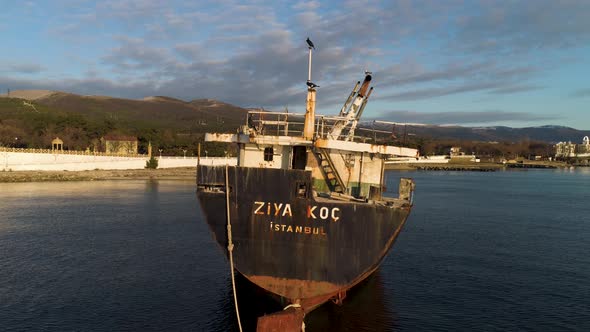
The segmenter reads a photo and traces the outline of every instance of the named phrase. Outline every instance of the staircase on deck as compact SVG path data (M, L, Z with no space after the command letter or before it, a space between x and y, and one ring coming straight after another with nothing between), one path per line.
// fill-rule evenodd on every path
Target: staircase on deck
M332 160L329 155L328 150L319 148L315 150L315 154L318 160L319 165L330 191L345 194L347 191L346 185L345 185L335 167Z

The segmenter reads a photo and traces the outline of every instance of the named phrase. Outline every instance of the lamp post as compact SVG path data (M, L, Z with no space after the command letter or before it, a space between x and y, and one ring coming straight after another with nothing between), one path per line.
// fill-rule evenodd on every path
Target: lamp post
M187 150L185 149L182 150L184 155L183 158L184 159L186 159L186 154Z

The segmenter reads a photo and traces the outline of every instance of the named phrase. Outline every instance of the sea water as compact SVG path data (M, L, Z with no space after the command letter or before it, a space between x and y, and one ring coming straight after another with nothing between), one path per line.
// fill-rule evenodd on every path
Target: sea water
M533 170L488 172L386 172L388 192L394 195L399 177L413 177L416 183L415 207L396 243L378 272L350 292L342 306L329 303L306 316L307 331L425 331L472 330L590 330L590 169L571 170ZM228 265L222 251L213 240L198 206L193 180L179 181L120 180L116 181L0 184L0 331L175 331L229 331L237 329ZM282 308L238 278L238 296L243 323L247 329L254 329L257 316Z

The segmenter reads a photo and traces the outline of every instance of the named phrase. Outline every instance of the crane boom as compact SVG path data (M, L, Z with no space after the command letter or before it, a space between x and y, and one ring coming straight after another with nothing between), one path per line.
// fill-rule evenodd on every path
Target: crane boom
M342 132L347 126L351 126L351 131L355 132L353 126L355 126L359 118L362 106L366 102L367 92L372 78L370 74L367 74L359 90L355 91L358 85L356 85L349 97L356 95L353 99L352 103L348 107L349 99L345 104L339 115L345 118L336 122L328 135L329 138L334 139L338 139L342 133Z
M371 87L367 95L364 99L356 116L352 121L350 125L350 128L347 136L345 140L348 141L352 141L354 137L355 130L359 120L362 115L362 114L370 96L373 90L373 87Z
M343 117L344 116L349 105L352 100L357 93L358 92L358 88L360 84L360 80L359 82L358 80L354 87L346 101L343 106L339 114L339 116Z

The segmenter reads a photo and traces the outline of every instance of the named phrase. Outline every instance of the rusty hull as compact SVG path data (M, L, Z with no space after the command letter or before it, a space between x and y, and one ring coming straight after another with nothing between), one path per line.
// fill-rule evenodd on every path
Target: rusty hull
M258 318L257 325L257 332L299 332L303 331L302 326L305 313L301 310L294 308L290 308L270 315L266 315Z
M233 255L236 269L253 283L291 303L299 302L306 313L359 283L375 271L390 249L405 222L411 208L410 204L395 205L383 203L338 201L323 198L316 200L312 192L311 171L262 168L229 167L230 210L234 248ZM197 194L207 221L215 239L227 255L226 205L224 189L225 167L199 166L197 172L198 186Z

